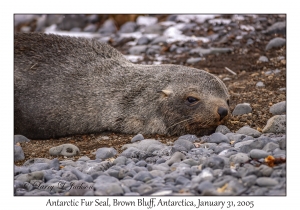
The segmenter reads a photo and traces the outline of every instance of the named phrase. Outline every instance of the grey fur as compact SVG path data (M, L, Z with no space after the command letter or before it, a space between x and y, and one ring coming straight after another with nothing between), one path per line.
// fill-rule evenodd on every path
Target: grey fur
M15 134L21 134L32 139L45 139L78 134L98 133L103 131L107 131L136 134L157 134L180 135L189 133L199 135L207 134L211 132L228 118L228 115L221 121L218 112L218 107L223 107L229 110L226 102L229 98L228 92L223 82L217 77L202 70L176 65L144 65L134 64L126 60L123 55L109 45L94 40L38 33L16 33L14 43L14 112ZM200 100L193 105L186 100L189 95L195 97Z

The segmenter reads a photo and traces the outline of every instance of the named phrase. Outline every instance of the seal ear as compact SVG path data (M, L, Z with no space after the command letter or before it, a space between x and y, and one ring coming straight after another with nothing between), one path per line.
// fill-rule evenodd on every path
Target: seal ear
M170 89L165 89L163 90L157 91L158 93L162 93L164 97L168 97L169 96L174 92Z

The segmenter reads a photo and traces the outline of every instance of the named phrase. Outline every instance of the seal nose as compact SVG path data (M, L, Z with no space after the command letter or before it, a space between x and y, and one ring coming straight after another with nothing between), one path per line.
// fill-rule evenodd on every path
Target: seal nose
M220 121L225 117L228 115L228 110L227 109L223 107L219 107L218 109L218 113L220 116Z

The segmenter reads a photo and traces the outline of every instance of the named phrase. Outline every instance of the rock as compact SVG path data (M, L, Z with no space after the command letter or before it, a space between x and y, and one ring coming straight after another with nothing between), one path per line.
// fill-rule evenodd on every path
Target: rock
M267 152L272 152L277 148L279 148L279 145L273 142L270 142L268 143L264 146L262 150L266 151Z
M286 101L282 101L282 102L277 103L271 106L270 109L270 113L272 113L274 115L281 115L286 113Z
M228 129L230 128L228 128L224 125L220 125L216 128L215 132L217 133L218 132L224 134L224 135L228 133L230 133L232 132Z
M118 30L117 29L113 20L109 19L107 20L106 20L98 31L98 33L105 35L109 35L114 33Z
M264 83L260 81L256 83L256 87L265 87Z
M93 24L90 24L86 26L83 30L84 32L88 32L92 33L96 31L97 27L97 26Z
M170 166L174 163L177 162L181 162L181 161L186 159L186 157L180 152L175 152L170 159L166 161L166 163L169 167Z
M19 180L23 182L30 182L32 180L43 180L44 176L44 173L41 171L37 171L27 174L22 174L16 178L18 179L16 180Z
M155 38L151 43L152 45L161 44L166 44L167 42L167 37L163 36L159 36Z
M195 147L193 143L185 139L179 139L174 142L174 146L177 145L183 146L187 151L188 151L194 148Z
M217 132L218 133L214 133L209 136L209 143L217 143L217 144L222 142L229 143L230 143L229 139L224 134Z
M138 27L136 23L134 22L130 22L132 21L128 22L127 22L122 25L119 31L121 33L130 33L135 32L135 31L137 28Z
M94 185L94 194L98 196L119 196L124 194L124 192L120 184L118 183L107 183L99 182L101 183L96 182Z
M272 25L273 26L268 27L266 31L264 31L264 33L269 34L278 34L276 33L282 34L286 34L286 23L285 21L283 22L277 22Z
M24 160L25 158L25 157L22 147L18 146L19 145L14 145L14 161Z
M281 70L277 69L273 70L270 70L265 72L265 75L277 74L281 72Z
M262 174L264 176L268 177L272 174L273 170L272 168L266 165L260 165L258 168L258 169Z
M177 139L179 140L180 139L184 139L189 141L193 143L196 141L199 141L199 138L197 136L188 134L186 135L181 136Z
M146 34L162 34L163 30L164 30L164 26L163 26L159 24L153 24L155 25L150 25L145 27L144 32Z
M260 56L258 60L260 62L268 62L269 61L267 57L265 56Z
M274 39L270 40L265 49L267 51L273 48L276 48L281 47L285 45L286 45L286 39L278 37L275 37L277 38L272 38Z
M250 152L250 157L255 159L259 159L267 157L269 154L269 153L263 150L257 149L252 149Z
M147 45L148 44L150 40L145 36L140 37L137 41L137 45Z
M144 136L142 134L138 134L132 138L131 141L132 142L134 142L144 140Z
M250 187L256 183L257 178L258 177L254 175L250 175L248 176L242 177L242 181L245 187Z
M64 144L54 147L50 148L49 151L50 155L56 156L60 155L70 157L74 156L79 154L80 152L77 146L76 146L72 144Z
M240 163L245 163L250 159L248 155L244 153L237 153L237 154L230 156L229 160L235 164Z
M133 55L140 55L141 53L145 53L148 48L148 46L146 45L140 45L138 46L134 46L129 49L129 53Z
M266 177L260 177L256 180L256 184L262 187L268 187L275 186L279 184L278 181L277 181L274 179Z
M252 109L249 103L244 103L242 104L238 104L234 109L232 113L233 117L235 115L240 115L247 114L252 112Z
M63 173L61 177L62 177L62 181L63 180L70 182L74 180L78 180L77 176L70 171L67 171L63 172Z
M267 121L267 125L263 128L262 132L265 133L285 133L286 131L286 115L275 115Z
M202 58L200 57L198 58L191 58L187 59L186 63L191 64L197 63L198 62L202 60Z
M30 142L30 140L24 136L22 135L14 135L14 144L18 143L16 142L22 143L26 142Z
M256 130L249 127L249 126L245 126L241 128L235 133L242 134L244 134L250 136L255 137L255 138L260 136L261 134L260 132Z
M218 156L213 156L215 157L211 157L207 158L203 165L203 168L220 169L223 169L225 165L225 162L223 158Z
M99 159L104 160L112 157L116 155L117 153L117 152L114 148L110 148L104 147L103 148L99 148L96 152L96 159Z
M156 24L158 20L157 17L145 16L138 16L136 22L138 25L147 25L145 26Z
M148 171L141 171L139 172L132 178L138 181L146 182L154 178L150 172Z
M196 53L204 56L205 55L211 54L226 53L234 51L230 48L214 48L206 49L199 47L197 48L193 48L195 49L190 50L190 54Z

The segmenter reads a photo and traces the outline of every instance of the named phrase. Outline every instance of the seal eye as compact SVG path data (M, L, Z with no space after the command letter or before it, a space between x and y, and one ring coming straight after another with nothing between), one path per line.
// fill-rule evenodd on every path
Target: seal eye
M229 106L229 100L228 98L227 102L228 108Z
M187 96L187 101L190 103L194 103L198 101L198 99L190 96L188 98Z

